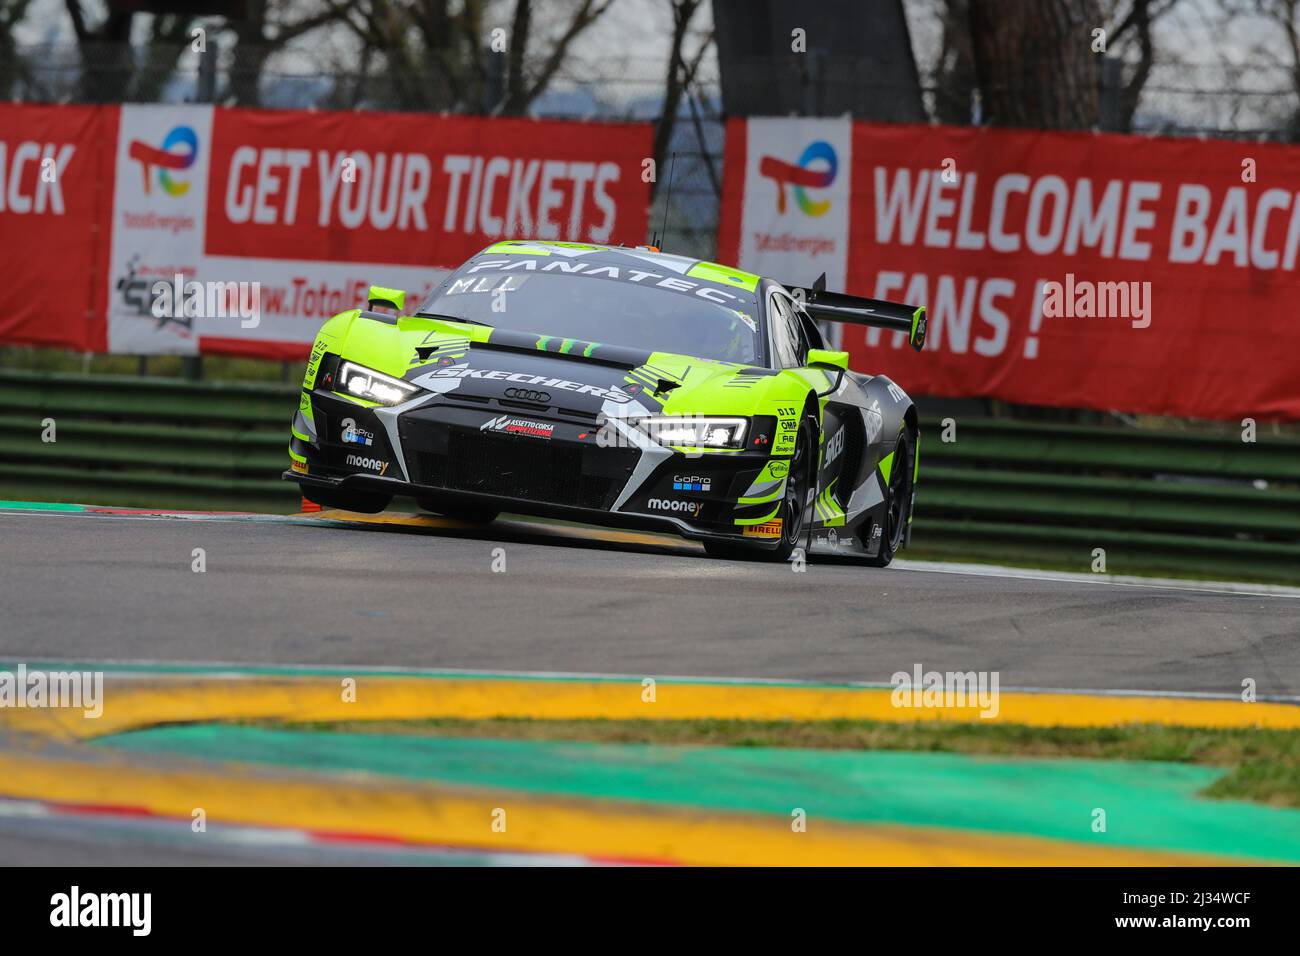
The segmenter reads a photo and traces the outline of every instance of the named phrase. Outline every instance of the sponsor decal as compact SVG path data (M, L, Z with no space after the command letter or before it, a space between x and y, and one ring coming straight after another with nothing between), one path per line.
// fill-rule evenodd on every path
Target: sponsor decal
M348 454L346 458L346 465L361 468L373 471L382 476L386 471L389 466L389 462L381 459L366 457L354 454Z
M631 402L631 397L619 389L608 389L572 381L525 373L476 368L469 368L466 362L454 365L435 367L430 374L436 378L471 378L515 383L553 388L589 395L620 404Z
M685 512L692 517L698 517L702 510L704 503L671 499L652 499L648 499L647 506L651 510L679 512Z
M733 215L725 218L730 223L719 256L748 271L767 276L827 275L828 289L846 289L849 240L850 201L855 173L852 122L846 118L757 118L746 120L744 137L735 137L736 145L742 144L745 171L742 190L736 191L738 202L728 199ZM736 154L729 139L730 157Z
M343 443L367 446L373 445L374 433L358 427L354 419L346 418L341 421L342 428L341 439Z
M867 438L868 444L875 444L881 437L883 430L883 414L878 400L873 400L871 406L865 410L864 417L867 427Z
M673 491L696 491L707 492L711 491L712 483L711 477L705 476L673 476Z
M306 474L308 473L308 466L304 463L300 463L295 459L291 459L291 470L301 473Z
M486 270L538 272L561 272L566 274L653 286L702 298L720 305L731 306L735 303L749 304L754 301L752 296L734 293L714 284L690 280L677 275L667 276L650 270L597 264L572 260L539 261L535 255L517 259L480 258L467 269L465 277L453 281L446 294L496 291L489 280L472 278L477 274ZM742 315L742 311L736 308L737 315Z
M773 180L777 184L776 201L777 212L783 215L786 211L786 185L792 186L795 200L802 212L811 217L823 216L831 207L830 199L814 200L808 196L806 189L825 189L834 182L838 169L838 160L834 148L824 140L817 140L807 146L795 165L770 155L761 158L759 168L759 175Z
M827 443L825 465L830 466L838 457L843 450L845 437L845 428L840 428Z
M486 422L480 426L480 431L489 431L549 440L553 437L554 424L509 416L500 416Z
M531 389L513 387L506 389L505 394L506 397L519 400L545 404L549 404L551 400L551 396L549 392Z
M140 163L142 168L144 194L150 194L150 172L156 168L158 184L169 196L182 196L190 190L190 182L182 179L173 179L168 171L177 172L193 167L199 152L197 135L193 127L186 125L177 125L168 132L159 149L139 139L131 141L128 150L129 158Z
M743 532L744 536L770 538L782 536L783 524L783 519L778 518L762 524L745 526Z
M773 479L778 479L783 478L788 474L789 468L789 463L785 461L775 461L770 463L769 468L769 473Z
M118 278L114 287L120 294L122 311L143 318L151 317L157 320L157 329L174 323L187 331L192 330L195 316L183 309L179 310L179 314L171 314L171 310L163 310L162 314L155 314L153 292L154 280L141 275L142 269L140 255L134 254L127 263L125 275Z

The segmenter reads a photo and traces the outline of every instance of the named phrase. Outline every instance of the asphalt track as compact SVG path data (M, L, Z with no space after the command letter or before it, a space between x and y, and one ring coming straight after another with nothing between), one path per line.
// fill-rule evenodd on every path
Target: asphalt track
M1088 577L1053 579L811 562L801 574L790 566L718 561L675 539L602 532L578 533L508 520L483 529L70 514L0 513L0 658L18 660L225 662L244 664L352 665L636 675L767 678L884 683L898 670L997 670L1002 687L1235 694L1252 678L1260 697L1300 697L1300 597L1199 587L1127 586ZM205 549L206 572L192 571L194 548Z

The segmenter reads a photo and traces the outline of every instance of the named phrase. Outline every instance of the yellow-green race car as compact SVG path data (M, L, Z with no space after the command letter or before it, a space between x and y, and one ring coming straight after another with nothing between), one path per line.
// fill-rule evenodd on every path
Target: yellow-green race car
M327 321L316 336L292 429L288 477L320 505L370 513L384 510L395 496L408 496L432 512L474 522L490 522L502 511L623 527L671 530L702 542L710 555L787 560L796 551L856 556L886 566L908 538L918 466L918 420L911 398L887 377L848 370L848 353L827 349L817 320L877 326L902 332L918 350L925 339L925 309L826 292L823 278L809 287L791 287L744 271L649 249L510 240L490 246L454 270L410 316L401 291L372 287L368 309L344 312Z

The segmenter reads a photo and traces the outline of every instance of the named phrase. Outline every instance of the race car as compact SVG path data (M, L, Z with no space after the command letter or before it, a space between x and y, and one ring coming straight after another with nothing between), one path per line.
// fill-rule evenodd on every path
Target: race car
M808 287L790 286L726 266L639 247L514 240L493 243L446 276L413 314L405 314L404 292L372 286L367 307L328 319L314 341L292 430L288 478L299 483L304 498L328 507L375 514L403 495L427 511L470 522L491 522L501 511L630 528L676 531L716 557L788 560L796 552L854 555L880 567L888 564L909 537L918 462L918 418L911 398L889 378L848 370L848 352L827 349L818 320L883 327L923 347L927 320L923 308L826 292L824 276Z

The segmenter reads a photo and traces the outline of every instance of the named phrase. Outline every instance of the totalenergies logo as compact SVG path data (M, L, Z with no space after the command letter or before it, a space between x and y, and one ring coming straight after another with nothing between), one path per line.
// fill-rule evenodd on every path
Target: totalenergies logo
M174 128L168 133L160 149L139 140L132 141L128 150L129 157L140 162L142 166L145 193L150 194L150 172L156 166L159 184L166 193L173 196L180 196L187 193L191 184L186 180L174 180L168 172L189 169L194 163L198 154L198 138L192 127L182 125Z
M805 189L823 189L831 185L837 174L837 157L834 149L828 142L820 140L811 143L804 151L795 165L772 156L764 156L760 161L759 174L772 179L777 183L777 209L780 214L786 213L786 185L792 186L796 202L805 215L816 217L824 215L831 206L830 200L812 200L806 193Z

